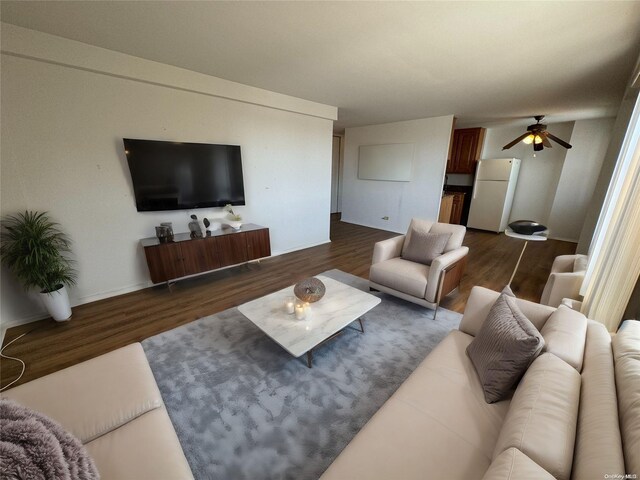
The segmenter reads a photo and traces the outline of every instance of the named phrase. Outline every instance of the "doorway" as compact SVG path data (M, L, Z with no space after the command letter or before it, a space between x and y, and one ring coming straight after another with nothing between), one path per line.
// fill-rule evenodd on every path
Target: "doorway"
M341 167L342 163L341 159L342 145L342 137L338 135L333 135L332 152L331 188L331 209L330 213L339 213L341 210Z

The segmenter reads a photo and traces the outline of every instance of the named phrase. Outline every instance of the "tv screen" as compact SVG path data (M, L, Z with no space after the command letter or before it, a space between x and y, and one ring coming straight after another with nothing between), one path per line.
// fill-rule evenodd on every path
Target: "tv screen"
M245 205L243 177L240 146L173 142L131 139L124 138L123 142L133 184L137 211L156 211L213 207L219 207L227 204L238 205Z

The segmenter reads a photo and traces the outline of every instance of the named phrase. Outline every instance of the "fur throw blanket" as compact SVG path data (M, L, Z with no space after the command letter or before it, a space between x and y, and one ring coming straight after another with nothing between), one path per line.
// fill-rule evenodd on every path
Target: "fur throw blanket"
M9 400L0 399L0 478L15 480L88 480L99 479L98 471L81 442L57 423L40 413Z

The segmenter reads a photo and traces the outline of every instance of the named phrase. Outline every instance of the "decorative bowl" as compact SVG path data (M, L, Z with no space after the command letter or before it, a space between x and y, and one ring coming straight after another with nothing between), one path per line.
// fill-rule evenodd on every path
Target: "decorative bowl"
M313 303L319 301L325 294L326 288L322 281L314 277L310 277L301 281L294 286L294 293L297 298L305 302Z
M519 220L509 224L509 227L516 233L524 235L532 235L538 232L542 231L547 230L547 227L537 222L528 220Z

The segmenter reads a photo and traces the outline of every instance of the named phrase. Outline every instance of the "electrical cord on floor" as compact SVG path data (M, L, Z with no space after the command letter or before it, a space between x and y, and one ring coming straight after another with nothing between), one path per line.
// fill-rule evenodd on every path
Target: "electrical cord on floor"
M39 328L37 327L24 333L20 335L5 345L0 349L0 357L5 359L12 360L22 363L22 368L21 372L18 377L8 384L1 388L0 387L0 392L5 390L20 380L25 372L26 366L25 362L18 358L5 355L3 353L6 348L21 338Z

